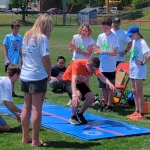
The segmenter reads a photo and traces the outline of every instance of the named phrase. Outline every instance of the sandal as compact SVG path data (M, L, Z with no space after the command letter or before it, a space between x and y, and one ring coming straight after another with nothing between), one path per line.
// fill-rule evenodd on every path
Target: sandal
M47 143L43 142L42 142L38 145L32 144L33 147L47 147L49 145Z

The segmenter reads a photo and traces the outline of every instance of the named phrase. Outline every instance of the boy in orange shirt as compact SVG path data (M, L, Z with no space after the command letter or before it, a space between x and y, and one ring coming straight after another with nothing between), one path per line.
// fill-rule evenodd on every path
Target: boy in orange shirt
M88 107L94 102L94 96L91 90L90 91L89 80L91 75L92 77L92 74L95 74L100 80L108 85L110 89L114 90L115 88L113 84L100 72L99 68L100 62L99 58L95 57L94 57L90 59L78 59L72 62L65 72L62 79L63 79L66 86L67 86L66 89L70 89L71 90L70 93L72 93L72 115L70 119L69 120L70 124L77 125L83 123L87 123L87 121L84 117L83 114ZM82 109L78 110L79 105L81 100L85 100L85 102L81 108Z

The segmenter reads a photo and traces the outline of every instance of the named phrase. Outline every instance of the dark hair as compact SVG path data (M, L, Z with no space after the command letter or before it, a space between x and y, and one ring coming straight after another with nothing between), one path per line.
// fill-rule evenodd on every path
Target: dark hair
M101 21L101 25L105 25L112 26L112 19L107 17L104 17Z
M99 68L100 65L100 61L98 57L91 57L93 58L89 59L89 63L92 67Z
M59 56L57 59L57 63L60 59L63 59L66 63L66 59L62 56Z
M20 67L16 65L14 65L12 64L8 66L7 71L8 76L11 77L15 74L17 73L17 75L19 75L21 71Z
M15 21L15 23L14 21L11 25L11 29L13 29L16 25L16 27L20 27L19 23Z

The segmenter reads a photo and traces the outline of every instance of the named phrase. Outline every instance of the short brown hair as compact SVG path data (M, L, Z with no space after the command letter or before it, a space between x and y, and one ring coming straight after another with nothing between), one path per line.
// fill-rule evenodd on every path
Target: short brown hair
M91 66L97 68L99 68L100 64L100 61L98 57L92 57L92 58L88 60L90 61L88 61Z
M12 64L8 66L7 71L8 76L11 77L15 74L17 73L17 75L19 75L21 71L20 67L16 65L14 65Z
M19 23L15 21L15 23L14 21L11 25L11 29L13 29L15 27L20 27Z
M101 22L101 25L105 25L112 26L112 19L107 17L104 17Z
M78 32L80 35L83 28L84 27L86 27L88 30L88 35L89 37L92 33L92 29L90 25L86 24L83 24L79 27Z

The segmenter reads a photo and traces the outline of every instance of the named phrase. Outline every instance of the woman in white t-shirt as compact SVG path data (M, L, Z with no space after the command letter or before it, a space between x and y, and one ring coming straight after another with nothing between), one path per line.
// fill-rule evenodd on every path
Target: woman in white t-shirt
M73 54L72 61L78 59L82 58L83 60L84 58L87 59L92 57L93 47L93 46L95 43L94 39L91 37L92 31L92 29L90 25L89 25L84 24L80 26L78 30L78 34L76 34L74 35L72 40L70 44L70 49L69 49L72 53L73 51Z
M147 68L146 64L147 62L150 58L150 49L145 41L139 31L139 27L137 26L131 26L128 30L127 34L126 35L130 37L133 41L132 44L130 60L130 76L132 88L134 95L135 104L136 108L135 112L130 115L127 117L133 120L138 120L145 119L144 114L144 102L143 85L143 80L147 79L146 78L147 72Z
M51 66L49 54L49 40L53 25L51 17L47 14L43 14L45 15L40 15L30 30L26 32L23 41L23 51L22 49L23 57L23 62L20 79L21 77L21 89L24 93L24 105L21 116L22 128L23 135L22 140L23 143L27 143L31 142L33 147L34 146L45 146L46 144L39 140L39 134L42 116L42 106L45 96L45 94L47 90L47 81L50 77L51 73ZM32 140L29 134L29 124L31 112L31 108L32 110Z

